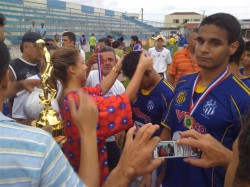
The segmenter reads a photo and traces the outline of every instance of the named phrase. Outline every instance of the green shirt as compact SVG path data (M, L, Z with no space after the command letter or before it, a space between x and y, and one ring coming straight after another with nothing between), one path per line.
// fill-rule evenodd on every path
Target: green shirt
M89 45L94 46L96 45L96 38L93 36L92 35L89 39Z

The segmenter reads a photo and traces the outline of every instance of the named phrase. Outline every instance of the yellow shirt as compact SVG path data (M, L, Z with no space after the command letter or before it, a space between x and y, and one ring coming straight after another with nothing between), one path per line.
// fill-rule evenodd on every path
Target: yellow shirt
M173 45L177 42L176 41L174 38L170 38L168 42L170 46L171 45Z

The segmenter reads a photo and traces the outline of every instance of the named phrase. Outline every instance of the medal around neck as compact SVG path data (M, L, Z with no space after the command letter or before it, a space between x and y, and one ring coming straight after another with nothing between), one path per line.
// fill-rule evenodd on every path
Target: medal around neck
M184 119L184 125L183 123L184 127L185 127L189 129L192 129L193 125L194 127L195 122L194 118L192 116L188 115L186 115Z

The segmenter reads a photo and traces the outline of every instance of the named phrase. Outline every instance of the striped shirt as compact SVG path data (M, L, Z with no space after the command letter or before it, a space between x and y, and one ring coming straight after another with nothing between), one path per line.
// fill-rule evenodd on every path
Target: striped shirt
M40 129L27 126L16 123L13 119L7 117L0 113L0 186L18 186L16 187L25 186L25 187L32 186L80 186L86 186L73 170L68 161L57 144L53 139L50 134Z
M192 60L190 56L189 55L188 47L175 53L173 58L172 65L171 63L169 70L168 68L168 73L171 75L175 75L175 77L174 84L176 84L180 77L181 77L188 74L194 73L200 71L200 67L198 65L196 60Z

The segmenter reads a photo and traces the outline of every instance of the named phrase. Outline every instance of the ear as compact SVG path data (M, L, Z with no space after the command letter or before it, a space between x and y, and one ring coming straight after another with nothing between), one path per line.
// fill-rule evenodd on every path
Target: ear
M69 66L68 70L67 70L69 74L74 74L75 72L75 67L71 65L72 66Z
M24 48L26 51L29 46L29 44L25 42L24 41L23 48L23 50Z
M230 44L229 54L232 55L235 53L239 46L239 42L237 41L234 42Z

